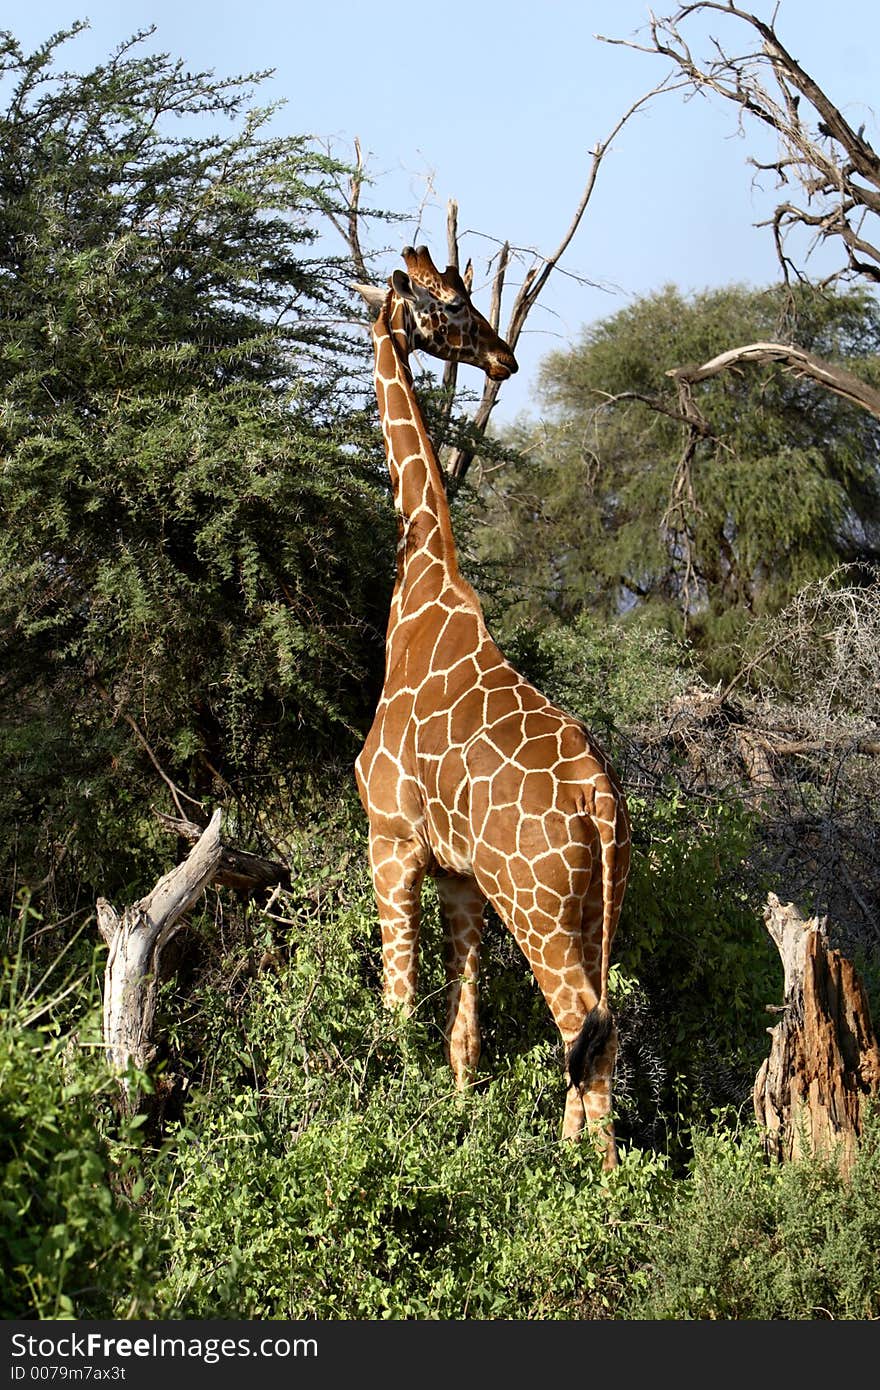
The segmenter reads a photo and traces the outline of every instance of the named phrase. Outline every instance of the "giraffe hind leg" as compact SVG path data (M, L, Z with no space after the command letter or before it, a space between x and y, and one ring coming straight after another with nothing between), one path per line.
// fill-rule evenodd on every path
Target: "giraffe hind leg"
M617 1033L610 1010L599 1010L598 1006L587 1014L580 1033L573 1043L568 1056L569 1087L567 1091L563 1137L576 1139L587 1128L602 1155L604 1169L609 1170L617 1166L618 1158L611 1112L612 1106L612 1079L617 1050Z
M438 878L437 887L444 924L447 990L446 1051L458 1088L464 1088L472 1083L480 1056L480 1042L478 986L479 962L486 899L473 878L450 875Z
M616 1033L610 1011L599 1006L599 960L592 932L583 928L595 918L595 904L588 899L586 904L572 903L545 937L530 930L529 915L514 908L506 919L531 966L564 1042L569 1075L573 1058L575 1075L567 1090L562 1138L577 1140L587 1128L601 1155L606 1168L616 1167L617 1155L611 1118L611 1084L616 1051Z
M374 887L381 927L384 991L384 1002L390 1008L402 1006L407 1012L413 1004L417 988L418 956L421 909L421 887L426 865L426 855L420 842L373 834L370 841L370 855Z

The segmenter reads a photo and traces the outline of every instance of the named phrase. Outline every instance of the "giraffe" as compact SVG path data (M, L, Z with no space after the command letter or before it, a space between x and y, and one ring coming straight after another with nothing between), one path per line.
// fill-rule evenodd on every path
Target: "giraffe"
M415 350L481 367L492 380L506 380L518 367L512 352L476 308L457 269L437 270L426 247L405 247L406 273L396 269L385 287L355 286L373 309L374 380L398 523L397 567L387 630L384 684L373 723L355 765L358 791L369 822L369 855L381 929L385 1003L409 1011L416 995L421 891L425 874L435 877L443 917L447 1000L445 1051L459 1089L472 1084L480 1054L478 1003L479 958L485 906L490 901L524 953L564 1042L568 1080L561 1134L575 1140L587 1126L610 1169L618 1162L610 1110L616 1034L608 1002L609 955L625 889L631 853L625 796L608 761L584 725L552 704L507 662L487 630L478 596L459 570L443 478L413 388L408 356Z

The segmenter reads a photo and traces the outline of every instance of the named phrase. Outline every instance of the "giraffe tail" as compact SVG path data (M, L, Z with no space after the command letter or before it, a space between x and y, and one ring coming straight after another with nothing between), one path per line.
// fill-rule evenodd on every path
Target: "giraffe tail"
M590 1078L596 1060L603 1050L611 1034L613 1027L613 1017L607 1005L600 1002L587 1014L580 1032L571 1047L567 1062L570 1086L579 1087Z

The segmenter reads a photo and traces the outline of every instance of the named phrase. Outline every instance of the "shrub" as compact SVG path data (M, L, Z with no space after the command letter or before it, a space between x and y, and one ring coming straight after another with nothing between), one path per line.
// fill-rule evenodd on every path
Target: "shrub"
M688 1319L867 1319L880 1317L880 1275L876 1255L880 1233L880 1116L876 1113L866 1133L850 1181L843 1179L833 1162L804 1162L776 1167L762 1162L758 1132L749 1129L735 1136L717 1130L698 1136L690 1178L678 1186L658 1228L645 1283L625 1305L625 1317Z
M146 1249L136 1207L144 1191L133 1166L138 1150L138 1122L118 1126L111 1107L111 1086L99 1045L99 1020L93 1011L84 1016L77 1034L64 1034L57 1018L67 990L82 987L83 980L59 980L58 968L33 981L19 949L0 966L0 1265L0 1316L7 1318L91 1318L150 1315Z

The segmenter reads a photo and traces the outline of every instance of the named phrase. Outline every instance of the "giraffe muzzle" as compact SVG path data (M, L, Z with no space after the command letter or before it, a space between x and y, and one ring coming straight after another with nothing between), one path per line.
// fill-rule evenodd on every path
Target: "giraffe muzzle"
M491 380L502 382L518 371L518 364L512 353L506 352L494 354L487 369L487 374Z

